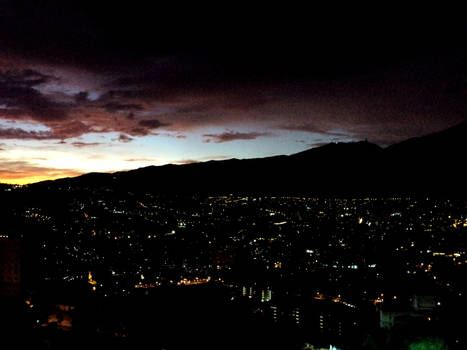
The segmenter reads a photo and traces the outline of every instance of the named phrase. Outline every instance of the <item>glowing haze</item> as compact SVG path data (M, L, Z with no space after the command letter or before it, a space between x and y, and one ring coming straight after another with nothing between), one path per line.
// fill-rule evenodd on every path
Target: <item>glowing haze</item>
M232 32L223 26L221 46L213 39L201 41L193 39L214 29L204 28L191 35L182 30L166 30L167 21L154 25L145 9L95 8L85 2L79 7L52 1L41 7L25 0L23 6L7 1L1 3L0 48L0 182L21 184L93 172L108 172L169 163L185 163L215 159L263 157L280 154L290 154L331 142L367 139L382 146L446 128L466 119L465 73L460 50L463 34L448 26L444 32L430 27L431 21L413 23L409 21L398 30L376 19L371 30L355 28L349 32L344 24L330 29L321 25L289 27L287 31L278 31L272 23L246 24L247 32ZM182 17L184 30L192 24Z

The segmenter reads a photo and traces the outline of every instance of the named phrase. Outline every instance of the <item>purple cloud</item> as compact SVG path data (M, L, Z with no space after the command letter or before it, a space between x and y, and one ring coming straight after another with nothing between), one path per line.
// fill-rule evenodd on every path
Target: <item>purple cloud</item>
M217 134L204 134L205 140L203 141L207 143L212 142L218 143L229 142L239 140L252 140L256 139L260 137L267 137L274 136L270 133L250 132L243 133L239 132L228 131L223 133Z

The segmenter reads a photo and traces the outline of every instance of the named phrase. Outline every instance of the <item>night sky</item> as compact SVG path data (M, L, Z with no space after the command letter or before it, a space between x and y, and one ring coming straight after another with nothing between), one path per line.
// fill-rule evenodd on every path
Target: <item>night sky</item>
M103 1L0 1L0 182L25 183L97 171L112 171L172 163L180 164L215 159L262 157L280 154L290 154L331 142L367 140L382 146L447 128L466 120L466 21L459 9L357 8L348 9L294 8L279 4L276 8L242 6L238 3L216 8L195 6L188 8L182 2L166 7L133 1L120 5Z

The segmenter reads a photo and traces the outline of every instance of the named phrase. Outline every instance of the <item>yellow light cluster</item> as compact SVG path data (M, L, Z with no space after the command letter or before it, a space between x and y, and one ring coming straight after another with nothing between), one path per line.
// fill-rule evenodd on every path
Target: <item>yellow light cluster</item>
M97 283L97 282L93 280L93 277L91 272L89 270L88 275L88 283L91 285L95 286ZM95 287L92 289L95 290Z
M192 280L189 280L185 278L176 283L178 284L176 285L194 285L208 283L211 279L210 275L206 278L200 278L196 277Z

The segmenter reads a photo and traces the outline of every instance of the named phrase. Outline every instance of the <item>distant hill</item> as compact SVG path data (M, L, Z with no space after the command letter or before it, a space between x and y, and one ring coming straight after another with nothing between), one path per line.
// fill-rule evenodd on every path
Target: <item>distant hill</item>
M462 167L466 160L467 138L467 122L449 129L429 135L407 140L384 149L369 142L334 143L304 151L293 155L241 160L235 159L180 165L151 166L138 169L110 174L104 173L91 173L76 177L43 182L29 186L35 188L71 186L86 187L106 187L124 190L163 193L226 193L233 192L281 194L328 195L373 195L396 194L429 194L462 196L466 195L465 172Z

